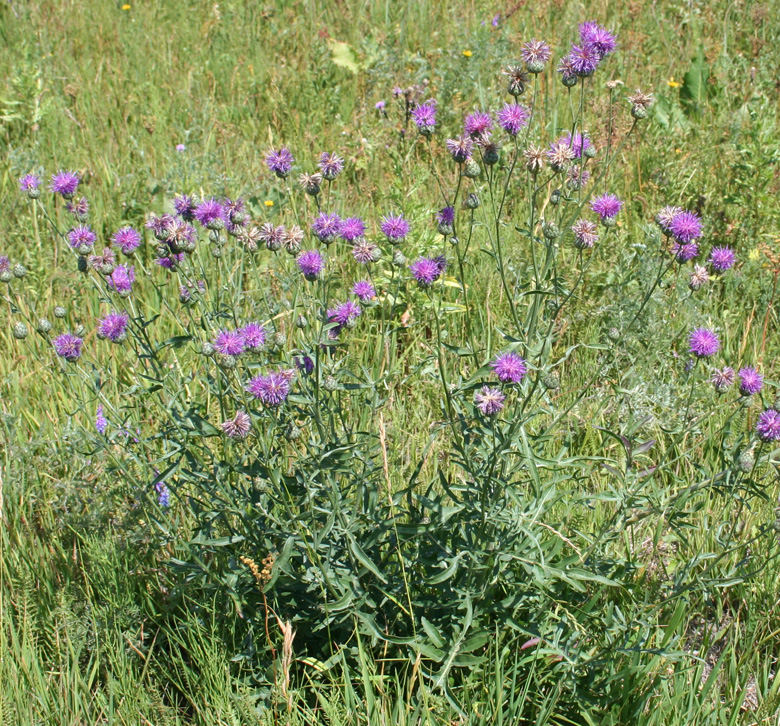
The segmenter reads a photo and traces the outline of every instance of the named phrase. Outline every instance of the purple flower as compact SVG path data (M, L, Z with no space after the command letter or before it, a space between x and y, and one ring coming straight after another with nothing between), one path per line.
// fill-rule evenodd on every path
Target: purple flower
M471 156L473 148L473 141L468 135L462 135L455 139L447 139L446 146L453 159L457 163L465 163Z
M761 413L756 425L756 430L762 440L766 442L771 442L780 440L780 413L773 409L768 409Z
M194 215L197 205L194 199L187 195L177 195L174 199L173 204L174 212L185 221L190 222L195 218Z
M539 73L552 56L550 47L546 42L532 39L523 45L520 55L530 73Z
M733 385L735 378L735 373L733 369L729 367L724 367L723 369L714 371L711 377L711 381L717 393L724 393Z
M341 220L337 214L333 213L329 214L322 212L314 219L311 225L311 229L313 233L319 240L325 244L331 244L339 234L341 229Z
M381 100L383 101L378 101L375 105L375 109L380 110L384 110L384 109L386 105L385 101Z
M320 275L324 269L325 265L325 261L322 255L316 250L310 250L302 253L295 259L301 272L307 280L312 281L316 280Z
M200 203L196 208L194 212L194 216L202 226L211 229L219 229L224 228L226 217L225 209L221 203L215 199L211 198Z
M448 206L443 208L436 214L436 218L437 222L441 225L453 225L455 218L455 212L454 207Z
M420 133L424 135L430 135L434 130L436 123L436 107L434 102L429 101L421 105L417 105L413 110L411 114L412 119L416 125Z
M180 153L184 152L186 149L186 145L182 143L180 143L175 146L177 152Z
M66 210L80 221L83 222L87 219L89 211L89 202L85 197L81 197L77 200L67 202L65 206Z
M512 136L516 136L528 124L530 117L530 112L523 104L511 104L507 103L497 114L497 120L502 129Z
M56 354L69 362L74 362L80 358L83 344L83 339L70 333L64 333L54 339L53 344Z
M567 60L570 67L577 76L586 77L592 75L598 66L602 56L594 46L587 44L580 45L582 46L573 45L567 57Z
M491 364L490 364L500 381L508 383L520 383L527 374L527 370L526 361L517 354L512 352L497 355Z
M272 372L266 375L259 375L251 379L246 387L247 392L268 406L275 407L279 406L285 402L290 392L290 384L291 380L294 375L294 371L283 371L279 372Z
M244 200L240 198L233 200L225 198L222 203L226 220L235 225L241 226L246 223L247 217Z
M176 269L178 265L182 262L185 257L185 253L172 253L172 252L167 255L155 258L155 264L156 264L165 269L170 271Z
M273 150L268 153L266 157L266 163L270 171L274 172L279 178L286 178L291 171L294 160L293 156L287 148L281 148L278 150Z
M491 22L492 27L498 27L501 18L500 14L496 14L493 18Z
M168 214L164 214L161 216L151 213L144 226L148 229L152 231L158 241L163 241L168 240L170 224L174 221L174 217Z
M314 362L311 357L306 355L296 357L294 361L297 369L301 371L307 375L310 375L314 370L315 366Z
M11 266L9 257L5 255L0 255L0 272L6 272L11 270Z
M706 328L696 328L689 334L689 352L699 358L711 357L717 353L720 348L720 342L715 332Z
M690 261L698 256L699 250L697 244L693 242L682 244L678 242L674 242L672 245L672 252L678 262L683 263Z
M96 412L95 427L98 433L101 435L105 434L108 427L108 421L104 415L104 412L102 404L98 404Z
M365 280L354 282L351 293L357 297L361 302L366 303L376 296L376 292L372 282Z
M739 387L740 393L744 396L751 396L760 392L763 384L763 377L754 367L745 367L739 371L740 386Z
M597 227L595 223L588 220L580 219L570 228L574 234L575 244L579 249L592 248L598 240Z
M557 72L561 74L561 79L564 86L569 87L577 84L577 74L575 68L575 64L570 55L568 55L561 59L557 68Z
M251 322L244 326L240 331L243 337L244 346L248 350L255 350L260 349L264 346L266 339L266 332L264 326L256 322Z
M119 265L114 270L109 277L107 281L110 288L117 292L121 297L127 297L130 293L135 279L134 266Z
M577 190L583 188L590 178L590 171L580 166L573 166L568 170L567 179L567 185L570 189Z
M343 170L345 161L334 153L323 152L320 156L318 164L324 179L331 181L335 179Z
M410 271L421 288L428 288L440 277L441 273L440 263L437 260L423 257L421 257L410 265Z
M682 211L675 215L669 223L668 230L675 239L683 244L691 242L701 236L702 232L702 225L699 216L692 212L686 211Z
M613 219L621 211L623 204L618 197L612 194L605 194L594 199L591 203L591 208L595 214L599 216L602 220Z
M401 215L388 215L382 217L380 228L383 233L391 244L397 244L404 240L409 233L411 228L410 223Z
M482 137L489 133L493 126L493 122L489 113L478 111L467 116L464 122L464 130L472 139Z
M215 351L223 355L227 355L237 357L241 355L246 349L244 337L241 330L235 330L231 331L223 329L219 331L215 337L213 345Z
M158 504L161 508L166 509L170 507L170 497L171 493L167 485L162 482L158 482L155 486L155 489L158 495Z
M500 389L487 386L483 386L474 396L474 403L485 416L493 416L498 414L503 408L506 397Z
M616 50L617 46L617 41L614 35L604 28L593 21L582 23L579 27L580 38L582 43L595 49L600 59L610 54Z
M251 429L251 418L245 411L239 410L232 419L224 421L221 425L224 432L229 438L238 439L243 439L248 435Z
M73 172L60 170L52 176L50 184L50 190L54 193L60 194L66 199L72 198L79 185L79 177Z
M100 320L98 327L97 334L99 338L105 338L114 343L120 343L125 339L129 320L128 315L115 311L113 311Z
M727 246L722 247L716 247L712 249L709 260L713 268L714 269L719 272L724 272L730 269L736 263L736 256L733 250Z
M670 226L673 219L680 213L684 211L681 207L673 206L665 206L656 214L655 219L656 222L662 231L668 235L670 232Z
M34 198L39 194L40 178L34 174L27 174L19 180L20 191L27 193L30 196Z
M352 242L364 236L366 231L365 225L362 219L358 217L342 219L339 233L342 239L348 242Z
M359 238L352 248L352 253L354 258L358 263L367 265L371 263L376 262L381 258L381 251L377 245L362 238Z
M140 246L142 239L141 234L130 226L126 226L119 229L112 237L112 242L119 247L123 254L128 255L132 255L135 250Z
M92 229L88 226L78 226L68 232L68 239L70 247L83 255L87 254L92 248L96 239L96 235Z
M352 301L348 300L327 311L329 320L337 323L341 326L347 326L353 322L361 315L362 311L360 305Z

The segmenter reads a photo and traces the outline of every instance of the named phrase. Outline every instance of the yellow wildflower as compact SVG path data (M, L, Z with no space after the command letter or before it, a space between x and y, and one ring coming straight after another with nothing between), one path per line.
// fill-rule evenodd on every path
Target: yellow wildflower
M751 261L755 261L759 259L760 255L760 252L756 247L749 252L748 257Z
M469 57L470 57L473 55L472 51L467 49L462 52L463 55L468 58Z
M125 4L121 6L121 9L126 11L131 9L131 5L129 4Z
M672 76L667 82L670 87L674 88L678 88L682 86L682 83L675 81L674 77Z
M274 201L269 199L264 201L264 205L269 208L274 206Z

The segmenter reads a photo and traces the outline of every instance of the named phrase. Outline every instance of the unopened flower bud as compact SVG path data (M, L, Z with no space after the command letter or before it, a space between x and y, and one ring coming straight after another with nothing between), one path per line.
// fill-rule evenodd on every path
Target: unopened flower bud
M216 361L219 367L225 370L230 370L236 368L237 360L235 356L222 354L218 354L216 357Z
M478 194L472 192L466 197L465 204L466 208L473 210L477 209L480 205L480 200Z
M285 436L288 441L295 441L300 439L302 433L300 428L294 424L292 424L285 430Z
M222 249L220 246L216 245L212 245L210 249L212 257L215 258L220 258L222 255Z
M79 324L75 326L74 330L74 334L78 337L82 338L85 336L86 332L85 327L81 324Z
M282 331L278 331L273 334L272 339L272 343L275 347L279 348L283 348L287 341L287 337Z
M463 174L468 178L474 179L478 177L481 173L481 169L478 163L473 158L469 158L466 162L463 169Z
M37 327L38 332L44 335L49 333L52 329L52 324L46 318L42 318L38 320Z
M296 323L296 327L300 329L305 329L308 325L308 321L304 315L299 315L297 318Z
M339 387L338 381L335 377L331 376L326 376L323 382L323 387L326 391L331 392L336 391Z
M13 334L15 338L20 339L25 339L28 335L28 329L26 325L22 322L16 322L13 327Z
M2 269L0 272L0 282L9 283L13 278L13 272L9 269Z
M542 225L542 231L545 238L551 241L557 239L560 235L560 231L557 225L553 222L544 222Z
M620 341L621 336L620 329L613 327L608 330L607 334L608 338L614 342Z
M55 318L62 319L66 317L67 313L66 309L62 306L56 306L53 311Z
M558 375L554 372L550 372L542 378L542 383L547 389L552 390L558 390L560 387L560 383Z
M13 276L19 279L21 279L25 277L27 273L27 269L21 263L17 263L13 269Z
M77 259L77 268L79 272L86 273L88 272L88 261L86 256L80 254Z
M200 349L200 353L205 356L209 357L214 354L214 347L212 343L208 341L205 341L201 343Z
M550 204L556 205L560 203L561 199L561 188L556 188L558 189L553 190L550 196Z
M403 268L406 264L407 259L400 250L395 250L393 254L392 262L395 267Z
M750 473L753 469L755 462L755 455L752 448L743 451L738 458L737 465L738 470L744 473Z

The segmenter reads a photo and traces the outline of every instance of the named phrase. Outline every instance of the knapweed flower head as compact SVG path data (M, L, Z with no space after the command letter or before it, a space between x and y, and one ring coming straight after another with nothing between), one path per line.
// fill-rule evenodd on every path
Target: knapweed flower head
M157 240L162 241L167 241L169 234L169 227L174 220L173 216L168 214L158 215L152 213L149 216L144 226L152 232Z
M226 214L223 206L217 199L211 198L203 201L197 206L194 212L194 216L201 225L206 228L216 230L224 228L226 219Z
M340 217L334 213L329 213L321 212L314 220L311 225L312 232L319 240L325 244L333 242L340 233L342 224Z
M760 438L766 442L772 442L780 440L780 412L773 409L768 409L760 414L756 426L756 430Z
M439 225L447 225L451 226L454 224L455 216L455 212L454 207L448 206L443 208L436 213L436 220Z
M665 234L670 235L670 226L673 219L679 214L684 211L681 207L675 206L665 206L655 214L655 222Z
M589 220L581 219L573 224L571 229L574 234L574 240L575 246L579 249L592 248L599 239L597 232L597 224Z
M251 379L246 387L247 392L267 406L272 407L277 407L283 404L286 400L290 392L292 378L286 370L279 372L271 372L265 375L259 375Z
M591 203L591 209L602 221L614 219L618 215L622 208L623 204L618 197L612 194L604 194L594 199Z
M60 335L53 340L53 344L56 354L69 362L75 362L80 358L83 344L83 339L68 332Z
M114 343L120 343L126 338L126 334L129 321L128 315L116 311L112 311L100 320L97 331L98 338L107 339Z
M339 232L341 238L348 242L353 242L365 236L366 228L364 221L358 217L342 219Z
M380 229L391 244L398 244L403 241L410 232L411 226L409 222L401 215L386 215L381 218Z
M744 367L738 373L740 382L739 388L740 392L743 396L751 396L760 392L763 385L763 376L753 367Z
M454 139L448 139L446 142L447 149L456 163L464 163L470 159L473 149L473 142L470 136L464 134Z
M324 179L330 181L334 180L343 170L344 166L344 160L334 153L322 152L318 164Z
M421 105L417 105L412 111L411 116L413 121L422 135L429 135L433 133L436 125L436 106L434 102L429 101Z
M733 384L735 380L735 373L733 369L727 366L721 369L717 369L712 373L711 380L713 386L717 393L725 393Z
M127 296L131 293L133 284L135 280L135 274L133 266L118 265L107 279L109 287L123 297Z
M706 268L701 265L695 264L689 278L689 288L694 291L701 289L705 285L709 282L709 274Z
M96 233L88 226L83 225L74 228L68 232L68 241L71 248L75 250L80 254L87 255L92 248L96 240Z
M244 225L248 220L248 216L247 214L244 200L240 198L233 200L226 198L222 200L222 204L226 221L236 225Z
M601 59L615 51L617 47L617 40L615 36L605 28L592 21L581 23L579 29L580 39L583 45L593 48Z
M306 355L303 355L295 357L294 362L297 370L302 372L307 375L309 375L314 371L315 365L314 361L310 356Z
M530 117L530 111L524 105L516 103L511 104L507 103L497 114L497 121L499 126L507 133L511 136L517 136L521 130L528 125Z
M595 150L590 140L586 135L576 132L572 135L569 131L558 139L559 143L567 144L573 150L575 159L580 159L583 155L587 157L594 154Z
M312 281L317 280L324 269L325 265L325 261L321 253L316 250L310 250L301 253L296 259L297 264L305 279Z
M474 394L474 403L483 415L491 417L497 415L504 407L506 396L500 389L487 386L483 386L479 391Z
M523 151L523 155L526 163L526 168L533 174L537 174L544 168L544 162L547 157L547 153L543 148L532 145Z
M557 68L557 72L561 75L561 80L564 86L570 88L577 84L578 79L578 75L575 69L575 65L570 56L568 55L561 59Z
M351 325L362 313L362 309L358 303L348 300L327 311L328 320L337 324L342 327Z
M198 235L196 230L193 226L181 219L172 218L166 228L167 232L167 243L173 253L189 252L193 252L196 247Z
M576 165L569 168L567 175L567 187L573 190L578 190L584 188L591 176L590 171L580 165Z
M140 246L142 239L141 234L136 230L128 225L117 230L112 237L112 241L121 251L125 255L130 256Z
M512 96L517 97L523 94L529 79L528 73L525 67L520 65L510 65L503 73L508 79L507 91Z
M111 248L104 248L101 254L95 254L89 255L87 259L89 267L90 267L99 273L105 275L110 275L115 267L116 261L116 256L114 252Z
M637 119L642 119L647 117L648 111L654 102L654 98L653 94L644 93L640 90L636 89L635 93L626 98L631 105L631 115Z
M702 232L702 225L699 216L692 212L688 211L681 211L674 216L669 223L668 230L675 239L683 244L691 242L701 236Z
M496 355L490 365L496 374L499 380L506 383L521 383L527 373L526 361L519 355L513 352L509 352Z
M280 178L286 178L291 171L294 160L292 153L288 149L283 147L277 150L273 150L268 153L265 160L268 168Z
M102 404L98 404L96 412L95 425L97 432L101 435L105 434L109 423L107 419L104 414L104 410Z
M285 230L282 245L287 253L293 255L297 255L301 248L305 235L304 231L297 225L291 225L291 228Z
M560 138L552 143L546 153L547 160L552 170L558 172L566 168L575 158L575 152L571 144L565 138Z
M246 349L244 336L242 330L223 330L218 331L215 337L213 343L214 350L222 355L237 357L241 355Z
M187 195L178 195L174 198L173 205L175 213L185 221L190 222L195 219L195 211L197 207L196 201L191 197Z
M713 269L719 272L724 272L733 267L736 262L736 256L733 250L727 246L716 247L711 250L709 260Z
M580 45L573 44L567 56L568 65L577 77L589 77L594 73L600 62L602 57L596 47L592 45L584 43Z
M185 259L185 253L176 253L170 252L167 254L154 259L155 264L167 270L171 271L177 269L178 265Z
M381 257L381 250L376 244L363 238L359 238L352 248L353 257L358 263L366 265L377 262Z
M266 331L263 325L257 322L250 322L240 329L240 333L242 337L244 346L246 350L255 350L262 349L265 344L267 335Z
M703 358L710 357L716 354L720 348L720 342L718 337L715 332L707 328L696 328L689 334L689 352L699 358Z
M685 243L675 242L672 245L672 253L678 262L683 263L689 262L697 257L699 252L698 245L694 242Z
M299 175L298 182L302 189L308 194L312 196L316 196L320 193L323 176L319 171L314 173L303 173Z
M32 198L36 198L41 194L39 189L41 180L36 174L27 174L19 180L20 191L24 192Z
M427 288L431 286L440 276L442 271L439 262L435 259L421 257L410 265L410 271L420 287Z
M477 111L466 116L464 123L464 132L473 139L484 137L490 134L493 127L493 121L489 113L481 111Z
M368 302L376 296L376 292L372 283L367 280L362 280L354 283L351 293L364 303Z
M88 218L89 210L89 201L84 197L80 197L80 198L69 201L65 204L65 209L79 221L83 223Z
M228 437L234 439L242 439L246 437L251 430L251 418L244 410L238 410L232 419L228 419L221 424L221 428Z
M258 240L264 243L267 249L271 251L277 251L283 247L286 235L286 230L284 226L275 226L268 221L259 227L257 234Z
M80 181L78 176L73 172L60 170L52 176L50 183L50 189L53 193L60 194L63 198L68 199L72 198L78 188Z
M550 47L546 42L534 39L530 39L522 47L520 55L525 64L528 71L535 74L539 73L543 70L546 63L550 60L552 53Z

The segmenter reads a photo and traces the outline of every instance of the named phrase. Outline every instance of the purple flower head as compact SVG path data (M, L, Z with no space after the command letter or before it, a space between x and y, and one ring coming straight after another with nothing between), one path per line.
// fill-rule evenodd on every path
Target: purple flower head
M0 255L0 272L6 272L11 270L11 265L9 257L5 255Z
M40 183L40 178L34 174L27 174L19 180L19 184L21 192L34 192L38 191Z
M60 170L52 176L50 184L50 190L54 193L60 194L64 198L68 199L72 198L79 185L79 177L73 172Z
M593 74L599 64L602 57L594 45L584 44L580 46L573 45L567 57L567 61L569 66L576 76L587 77Z
M334 308L327 311L328 318L330 322L338 323L339 326L346 326L352 323L361 315L362 311L360 305L352 301L348 301L341 303Z
M135 250L140 246L142 239L141 234L130 226L126 226L119 229L112 237L112 242L126 255L132 255Z
M530 112L524 105L515 103L511 104L506 103L497 115L497 120L500 127L511 136L516 136L521 130L527 126L530 118Z
M561 59L557 68L557 72L561 74L561 79L564 86L569 87L577 84L577 73L575 68L575 64L570 55L568 55Z
M88 253L92 248L96 239L96 235L92 229L88 226L78 226L69 231L67 235L70 247L83 255Z
M595 223L588 220L580 219L571 227L574 236L575 244L579 249L592 248L598 240L597 227Z
M343 170L345 161L334 153L322 152L318 164L324 179L331 181L335 179Z
M586 184L591 176L590 171L581 166L575 165L568 170L567 177L567 186L571 189L575 190L582 189Z
M410 265L410 270L413 276L421 288L428 288L440 277L441 273L440 263L437 260L423 257L421 257Z
M98 404L96 412L95 427L98 433L101 435L105 434L108 427L108 421L104 415L104 412L102 404Z
M107 279L109 287L119 294L120 296L125 297L130 294L135 279L134 266L118 265Z
M270 171L274 172L279 178L286 178L291 171L294 160L292 153L286 148L281 148L278 150L273 150L268 153L266 157L266 163Z
M447 258L443 255L438 255L431 259L438 265L440 275L444 273L448 266Z
M763 385L763 376L753 367L745 367L739 371L740 386L739 387L740 393L744 396L751 396L760 392Z
M382 232L388 239L391 244L397 244L404 240L409 233L411 229L410 223L401 215L388 215L382 217L380 228Z
M702 232L702 225L699 216L692 212L686 211L682 211L675 215L669 223L668 230L675 239L683 244L691 242L701 236Z
M164 482L159 482L154 485L158 496L158 504L160 508L165 509L170 508L170 498L171 494L170 490Z
M169 233L169 226L174 220L173 216L168 214L164 214L161 216L151 213L144 226L148 229L152 231L156 238L161 241L167 240Z
M312 281L316 280L320 275L324 269L325 265L325 260L319 251L315 250L309 250L302 253L295 259L301 272L307 280Z
M364 236L366 231L366 227L362 219L358 217L342 219L339 233L342 239L348 242L354 242Z
M521 57L530 73L540 73L544 66L550 59L552 54L550 47L546 42L532 39L523 45L521 52Z
M453 225L455 218L455 212L454 207L448 206L443 208L436 214L436 218L437 222L441 225Z
M64 333L54 339L53 344L56 354L69 362L74 362L80 358L83 344L83 339L70 333Z
M309 375L314 371L315 366L314 362L310 356L306 355L302 355L297 357L294 359L295 365L298 370L303 372L304 374Z
M78 220L82 222L87 219L89 211L89 201L84 197L80 197L79 199L72 201L68 201L65 206L66 210Z
M323 243L328 244L332 242L339 234L341 230L341 220L337 214L333 213L329 214L322 212L314 220L311 225L311 229L314 235Z
M483 386L474 396L474 403L485 416L496 416L504 407L504 402L506 397L500 389L487 386Z
M104 248L101 254L92 254L88 256L87 261L89 266L102 274L110 274L114 269L116 261L116 256L114 252L111 248Z
M178 153L183 153L186 149L186 145L182 143L178 143L175 148Z
M351 293L364 303L368 302L377 295L372 282L365 280L354 282Z
M424 135L430 135L436 127L436 106L434 102L429 101L421 105L417 105L413 110L411 114L412 119L416 125L420 133Z
M172 253L172 252L167 255L155 258L154 263L165 269L171 271L177 268L177 267L185 258L185 253Z
M560 137L559 141L572 149L575 159L580 159L584 155L589 157L594 148L589 138L579 132L575 132L573 136L570 132L567 132Z
M286 229L282 226L275 226L269 222L262 224L257 233L257 239L265 244L266 248L272 251L277 251L283 246L286 234Z
M229 438L236 439L243 439L248 435L251 429L251 418L245 411L239 410L232 419L224 421L221 425L224 432Z
M195 209L194 216L202 226L211 229L218 229L223 227L226 220L226 214L223 205L215 199L211 198L200 203Z
M233 200L225 198L222 202L225 220L235 225L242 225L246 223L247 219L245 204L244 200L240 198Z
M447 149L456 163L465 163L471 156L473 148L473 142L470 136L462 135L455 139L448 139L446 142Z
M491 24L494 28L499 26L501 18L500 14L496 14L492 19Z
M715 332L706 328L696 328L689 334L689 352L699 358L711 357L717 353L720 348L720 342Z
M240 330L220 330L215 337L213 345L216 352L225 355L238 357L245 351L246 347L243 332Z
M683 244L679 242L674 242L672 245L672 252L678 262L685 263L694 259L698 256L699 250L698 246L695 242L691 242Z
M290 387L291 379L290 372L282 371L280 372L271 372L266 375L259 375L251 379L246 387L247 392L267 406L275 407L279 406L285 402L290 392Z
M662 231L667 234L670 234L670 226L673 219L680 213L684 211L681 207L673 206L665 206L656 214L655 219L656 222Z
M384 110L386 105L385 101L381 100L383 101L378 101L375 105L375 109L380 110Z
M727 246L722 247L716 247L712 249L709 260L714 270L720 272L724 272L733 267L736 261L736 256L733 250Z
M579 29L581 42L585 45L594 48L600 59L610 54L616 50L617 46L617 42L616 37L605 28L592 21L580 24Z
M197 205L194 199L188 195L177 195L174 199L173 204L174 212L185 221L190 222L195 218L194 215Z
M608 219L613 219L621 211L623 204L618 197L612 194L605 194L594 199L591 203L591 210L603 220Z
M718 393L724 393L733 385L735 378L735 373L733 369L727 366L719 370L716 369L712 374L711 379L713 386Z
M114 343L120 343L125 339L129 320L128 315L115 311L113 311L100 320L97 332L98 337L107 339Z
M264 346L266 339L266 330L262 324L255 322L251 322L241 328L240 332L243 338L244 347L248 350L255 350L260 349Z
M478 111L466 116L464 123L464 132L473 139L488 135L493 127L493 122L489 113Z
M491 364L490 364L500 381L507 383L520 383L527 374L527 370L526 361L517 354L513 352L498 354Z
M376 262L381 258L381 249L374 243L359 237L352 249L352 253L354 258L358 263L366 265Z
M780 440L780 413L773 409L768 409L761 413L756 425L756 430L762 440L766 442L771 442Z

